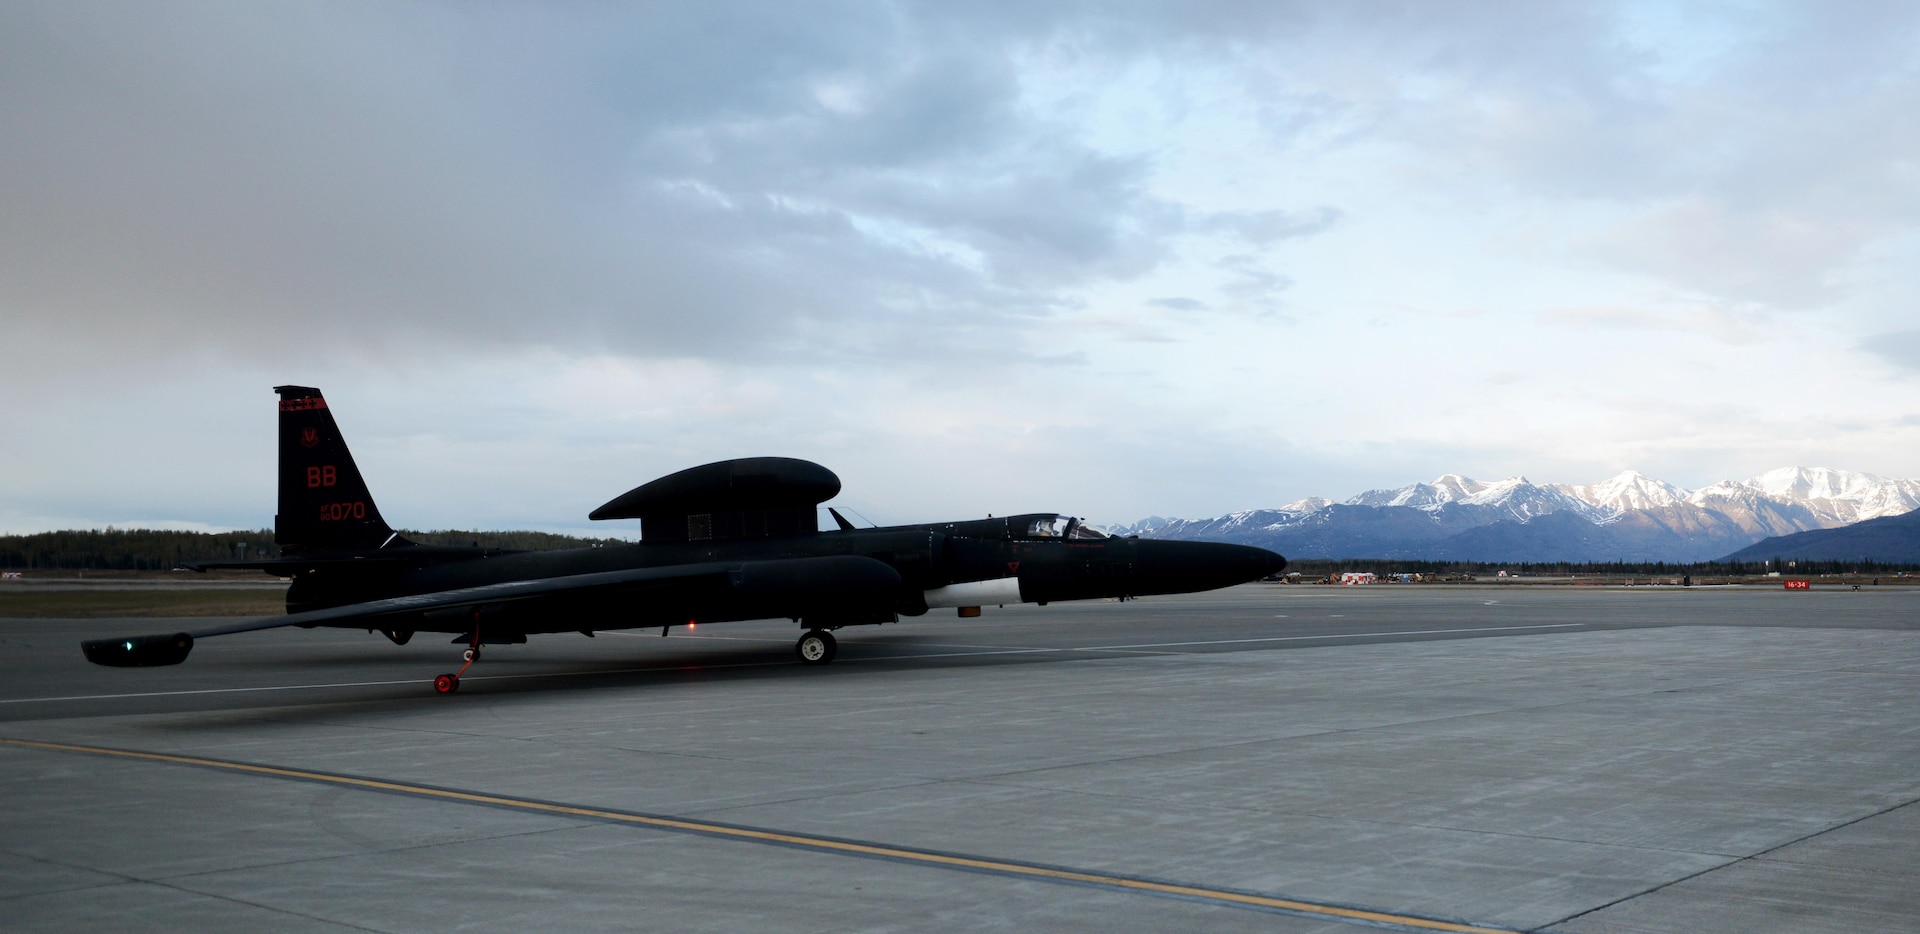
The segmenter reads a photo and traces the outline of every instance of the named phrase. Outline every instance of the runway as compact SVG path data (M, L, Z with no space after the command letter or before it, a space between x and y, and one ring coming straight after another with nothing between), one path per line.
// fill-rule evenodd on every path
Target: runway
M0 620L0 740L0 764L0 908L10 929L573 930L879 930L966 929L1347 931L1359 924L1408 930L1920 930L1920 726L1920 592L1731 589L1342 588L1254 586L1183 598L992 609L979 621L942 616L842 631L840 659L822 670L793 663L791 624L723 624L686 631L543 637L489 649L455 696L432 695L430 677L458 667L458 647L424 635L402 648L361 632L284 630L206 640L177 668L118 670L86 665L79 639L200 627L198 620Z

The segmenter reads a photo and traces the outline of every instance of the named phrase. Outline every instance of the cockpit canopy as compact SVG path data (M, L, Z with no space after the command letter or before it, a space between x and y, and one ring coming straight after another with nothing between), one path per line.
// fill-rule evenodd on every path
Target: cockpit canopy
M1060 515L1043 515L1034 517L1022 534L1015 532L1018 537L1037 539L1096 540L1107 538L1106 534L1084 523L1084 519Z

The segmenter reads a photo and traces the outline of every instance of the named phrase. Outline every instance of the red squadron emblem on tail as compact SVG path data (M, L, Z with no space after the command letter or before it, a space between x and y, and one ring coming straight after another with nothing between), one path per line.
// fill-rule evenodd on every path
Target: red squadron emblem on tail
M302 445L308 448L315 448L319 442L317 428L310 427L302 429L300 440Z

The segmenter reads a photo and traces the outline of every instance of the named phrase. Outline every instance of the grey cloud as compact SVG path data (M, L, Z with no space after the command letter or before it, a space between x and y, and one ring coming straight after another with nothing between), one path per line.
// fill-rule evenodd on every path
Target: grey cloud
M1920 126L1908 116L1920 108L1920 10L1903 4L1725 6L1552 5L1519 3L1460 6L1404 4L1385 17L1374 7L1281 8L1271 15L1213 6L1192 19L1240 26L1237 41L1216 39L1188 54L1237 62L1278 144L1321 151L1388 145L1403 154L1403 170L1433 195L1469 210L1514 193L1565 203L1601 203L1629 215L1613 231L1576 246L1605 261L1717 299L1794 309L1834 304L1848 296L1851 266L1920 225L1920 182L1910 170ZM1209 26L1163 24L1189 41ZM1168 40L1155 54L1175 54L1180 42Z
M1148 300L1147 304L1179 311L1201 311L1207 308L1207 304L1195 299L1183 297L1165 297Z
M1873 354L1898 367L1920 373L1920 330L1904 330L1873 335L1859 344L1859 349Z
M864 347L941 344L1051 309L1066 286L1151 269L1180 212L1145 195L1146 162L1098 153L1018 111L1016 82L1000 40L908 11L661 7L635 12L446 8L116 8L12 5L0 17L0 259L0 310L88 330L95 355L185 339L248 348L374 344L426 334L471 343L543 344L648 355L843 353ZM838 110L821 99L836 83L851 89Z
M1201 213L1153 196L1147 158L1100 152L1022 105L1017 59L1235 63L1287 145L1340 147L1365 138L1399 144L1439 191L1470 199L1482 184L1635 205L1639 217L1585 246L1596 256L1720 297L1787 305L1829 303L1864 245L1914 225L1920 192L1906 167L1917 144L1914 13L1897 5L1844 12L1687 13L1731 37L1717 57L1680 63L1617 8L1525 4L1377 9L1262 3L1079 5L846 4L592 8L415 6L125 7L11 4L0 15L0 313L64 322L144 348L179 331L256 350L288 340L378 342L409 330L475 342L544 343L639 354L787 354L964 341L1054 310L1077 285L1151 271L1180 231L1232 232L1256 247L1314 233L1338 221L1338 209ZM1239 262L1238 297L1271 296L1285 276Z
M1837 217L1818 218L1781 211L1730 211L1720 204L1697 198L1654 209L1583 241L1586 250L1628 268L1654 274L1682 287L1716 297L1789 309L1812 307L1839 301L1845 294L1841 273L1875 234L1866 224Z
M1278 210L1217 212L1201 215L1193 224L1198 230L1231 231L1255 246L1263 246L1283 240L1310 236L1331 227L1342 215L1337 209L1324 206L1309 212L1300 213Z
M1139 4L1119 12L1013 5L801 8L775 4L594 9L418 7L105 7L12 5L0 16L0 307L149 345L179 330L257 350L288 340L379 342L400 333L672 355L827 353L962 341L1051 312L1076 285L1148 272L1180 231L1232 232L1256 247L1315 233L1338 221L1338 209L1198 213L1151 195L1147 159L1100 152L1022 108L1016 55L1240 61L1270 82L1268 107L1302 133L1357 126L1413 144L1437 165L1494 165L1537 186L1639 199L1694 188L1723 177L1779 191L1786 175L1753 162L1715 169L1711 158L1663 159L1685 116L1712 108L1641 79L1653 57L1622 42L1607 14L1531 6L1443 11L1415 4L1388 18L1316 6ZM1663 241L1628 227L1598 254L1715 292L1805 302L1826 299L1823 276L1901 214L1844 222L1815 197L1783 211L1783 231L1810 230L1815 250L1792 238L1756 242L1725 195L1710 194L1704 221ZM1237 298L1271 297L1284 275L1233 260ZM1411 101L1393 90L1404 74L1480 93ZM1897 149L1911 121L1885 120L1869 153ZM1872 93L1864 114L1900 101L1898 89ZM1483 98L1505 107L1504 121L1471 110ZM1870 154L1847 164L1885 182ZM1808 143L1795 167L1833 148Z
M1200 11L1148 3L1117 16L1003 7L652 7L640 10L413 7L132 8L100 13L74 6L10 6L0 33L0 138L10 169L0 181L9 210L0 222L0 302L10 309L149 340L181 327L255 349L302 337L365 344L412 331L478 342L553 343L647 354L822 352L888 345L894 329L915 329L913 343L936 344L1051 310L1065 288L1153 269L1168 237L1187 229L1234 232L1256 246L1314 233L1336 220L1335 209L1194 214L1147 194L1150 162L1096 151L1021 108L1011 50L1055 44L1079 56L1193 55L1200 46L1270 41L1303 24L1322 36L1359 27L1313 8L1220 5ZM1256 269L1237 290L1270 293L1283 279Z
M1236 278L1225 285L1223 290L1233 297L1265 306L1271 307L1279 294L1292 284L1291 279L1268 268L1258 256L1241 254L1224 257L1217 263L1220 267L1234 274Z

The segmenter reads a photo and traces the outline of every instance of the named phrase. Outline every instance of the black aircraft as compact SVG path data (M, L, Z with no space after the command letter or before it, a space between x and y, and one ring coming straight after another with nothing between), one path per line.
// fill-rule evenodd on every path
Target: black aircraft
M279 386L279 485L275 535L283 556L272 560L188 565L190 569L245 568L291 578L285 615L188 633L86 641L82 648L90 662L117 667L168 665L183 662L197 638L290 626L364 628L404 645L416 632L452 633L465 644L465 667L434 679L437 692L452 693L485 644L524 643L529 634L659 627L786 617L805 627L795 651L804 664L826 664L837 652L832 631L846 626L886 623L945 607L972 618L986 605L1195 592L1256 580L1286 566L1280 554L1241 545L1113 538L1068 516L1046 513L910 526L856 528L832 508L837 530L818 530L817 508L841 490L837 476L818 464L785 457L740 458L690 468L636 487L591 512L591 520L640 519L641 543L540 552L417 544L385 524L318 388Z

